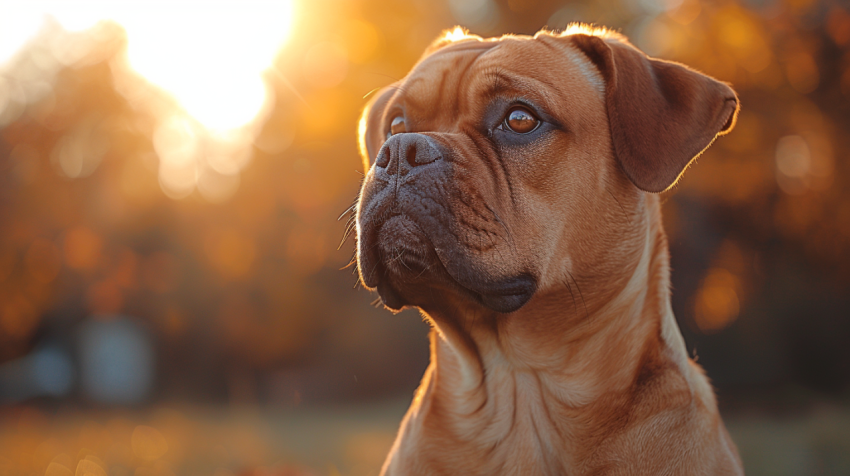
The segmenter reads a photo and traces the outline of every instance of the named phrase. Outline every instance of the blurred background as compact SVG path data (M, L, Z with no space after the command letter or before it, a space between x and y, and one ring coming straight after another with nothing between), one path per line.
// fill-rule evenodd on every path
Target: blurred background
M568 2L545 0L298 0L271 2L4 1L0 2L0 475L81 475L376 475L427 361L427 326L414 310L395 315L374 306L375 295L358 288L352 267L353 240L343 241L348 215L363 175L356 145L356 121L370 91L402 78L433 39L456 24L484 37L562 28L573 20L617 28L650 55L680 61L735 86L743 106L736 129L708 150L663 200L672 256L673 306L688 346L716 385L721 410L750 475L850 475L850 124L850 3L836 0L605 0Z

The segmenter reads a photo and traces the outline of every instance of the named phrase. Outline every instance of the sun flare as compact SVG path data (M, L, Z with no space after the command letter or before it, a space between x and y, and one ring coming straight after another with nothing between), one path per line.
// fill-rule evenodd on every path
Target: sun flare
M0 67L17 62L16 55L44 32L55 32L49 46L57 62L70 67L86 54L84 38L98 38L105 20L121 26L126 33L126 51L114 57L110 64L116 89L136 108L153 115L155 123L151 139L159 161L159 186L172 199L185 198L197 189L207 201L218 203L229 199L240 185L239 174L251 159L251 144L276 100L263 75L271 68L293 25L294 7L292 0L262 1L258 0L197 2L189 0L111 0L91 0L78 2L33 0L29 2L15 2L0 15ZM63 174L71 179L88 176L96 169L105 151L93 151L87 135L81 133L61 139L54 154Z
M46 17L51 17L67 31L83 31L103 20L113 20L125 29L128 42L126 59L129 67L151 83L171 95L185 111L208 128L217 130L237 128L253 121L270 98L261 74L271 66L277 53L288 37L292 26L293 5L291 0L265 1L250 0L239 2L218 1L201 3L188 0L157 1L119 0L108 1L100 0L78 2L37 1L19 2L4 14L5 20L0 20L4 49L0 53L0 61L7 59L34 34Z
M212 129L227 129L240 126L252 121L269 98L261 74L270 66L279 48L285 40L290 28L292 16L292 2L279 2L244 2L237 5L211 2L198 12L194 2L174 2L163 12L128 11L118 19L127 31L128 44L127 58L130 66L150 81L174 95L184 109L203 124Z

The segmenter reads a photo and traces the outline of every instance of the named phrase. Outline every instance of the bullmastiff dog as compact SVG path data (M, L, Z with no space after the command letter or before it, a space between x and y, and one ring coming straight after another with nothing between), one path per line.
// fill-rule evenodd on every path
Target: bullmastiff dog
M672 187L694 158L734 125L738 109L737 95L729 86L681 65L648 57L617 33L576 25L565 32L485 39L455 32L434 43L405 78L377 93L365 109L359 129L366 171L356 212L358 271L365 287L376 290L389 310L417 307L430 324L431 360L384 465L383 475L742 475L741 461L720 417L711 385L699 366L689 359L670 304L669 257L657 193Z

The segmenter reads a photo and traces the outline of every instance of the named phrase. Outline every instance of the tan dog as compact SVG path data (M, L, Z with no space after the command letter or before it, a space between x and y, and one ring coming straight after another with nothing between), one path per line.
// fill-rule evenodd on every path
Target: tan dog
M416 305L432 324L431 361L384 466L384 475L697 475L742 474L741 462L720 418L710 384L698 366L690 361L670 306L668 252L657 194L673 185L691 160L734 125L738 107L736 95L728 86L678 64L648 58L617 34L577 26L562 34L540 32L535 37L513 36L486 40L473 36L435 42L406 78L376 94L361 120L361 144L368 171L357 208L358 268L364 285L377 289L385 305L393 310Z

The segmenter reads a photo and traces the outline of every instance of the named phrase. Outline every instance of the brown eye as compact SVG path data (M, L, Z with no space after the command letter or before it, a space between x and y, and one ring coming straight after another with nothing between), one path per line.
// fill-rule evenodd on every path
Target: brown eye
M391 122L390 126L390 130L387 135L387 139L388 138L393 135L406 132L405 122L403 116L399 115L394 117Z
M514 132L522 134L533 131L538 125L540 121L530 113L527 109L521 107L517 107L510 110L507 115L504 122L508 129Z

